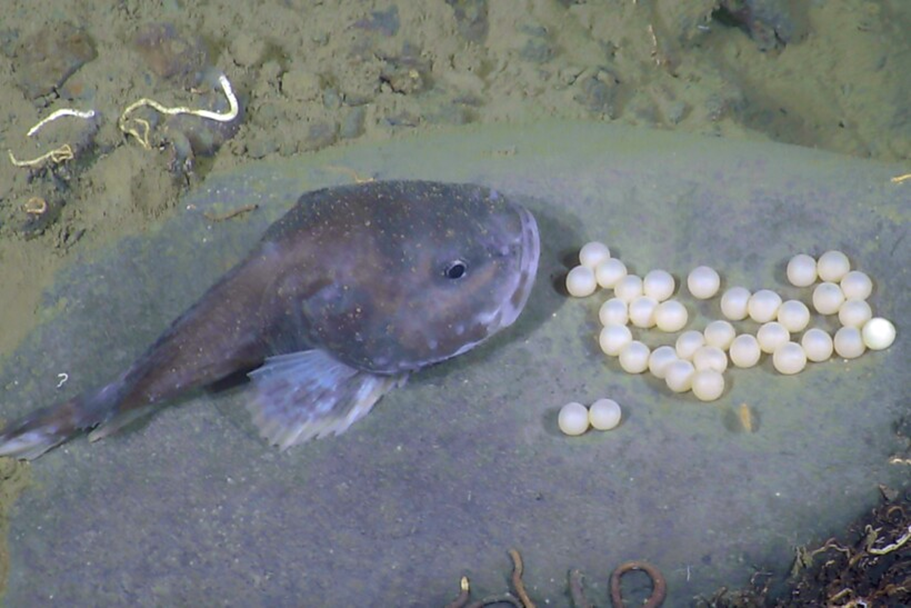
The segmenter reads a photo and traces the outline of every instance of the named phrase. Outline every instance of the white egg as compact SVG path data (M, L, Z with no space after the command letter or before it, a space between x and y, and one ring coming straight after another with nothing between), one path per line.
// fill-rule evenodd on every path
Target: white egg
M639 276L628 274L618 280L614 286L614 293L617 298L628 303L632 302L636 298L643 295L643 287L642 280Z
M857 327L863 327L872 317L872 310L869 304L865 300L859 299L847 299L840 307L838 311L839 322L844 326Z
M611 399L603 398L595 401L590 407L588 411L589 421L592 427L600 431L611 430L617 427L621 421L622 413L621 409L618 403Z
M593 271L600 264L610 258L610 252L608 247L604 243L594 241L585 244L580 250L579 255L579 260L581 265L591 268Z
M713 370L703 370L695 372L692 378L692 391L697 398L702 401L713 401L718 399L722 394L724 390L725 384L723 376L720 372Z
M751 292L745 288L740 286L730 288L723 294L721 302L721 310L725 317L731 320L744 320L748 315L748 306L751 296Z
M782 302L780 295L773 291L765 288L754 293L750 298L748 304L748 313L751 319L759 323L765 323L775 319Z
M776 349L773 354L773 365L778 372L785 375L792 375L801 371L805 368L807 361L807 356L805 351L802 346L794 342L787 342Z
M650 352L650 348L640 341L634 340L625 346L619 355L619 361L622 369L628 373L633 374L638 374L644 372L648 367Z
M643 286L644 294L660 302L668 299L673 293L675 289L675 281L672 275L666 271L660 270L653 270L646 274L643 280Z
M692 378L695 373L695 369L691 362L684 360L678 359L669 363L665 369L665 381L670 390L677 393L685 392L691 389L692 385Z
M597 287L597 283L593 271L589 268L585 266L576 266L570 270L566 277L566 289L571 296L578 297L587 297L594 293Z
M706 327L703 333L705 338L705 344L716 347L722 350L727 350L730 346L736 335L735 329L731 323L721 320L717 320L709 323Z
M687 278L687 285L690 292L696 299L707 299L713 297L719 289L720 285L720 276L715 270L707 266L699 266L691 271Z
M595 270L595 275L597 283L603 288L614 288L617 282L622 278L627 275L627 269L624 263L618 259L611 258L604 261L597 266Z
M655 326L656 320L656 311L658 307L658 301L653 298L646 296L638 296L629 303L629 319L631 323L637 327L644 328L650 328Z
M872 281L868 275L860 271L850 271L840 280L840 286L847 299L858 299L863 300L867 298L871 295L873 287Z
M681 334L676 341L675 346L678 358L686 360L691 360L697 349L705 345L705 339L702 333L694 330L690 330Z
M789 261L787 268L787 277L791 284L798 287L804 287L812 285L817 280L817 263L815 259L806 254L798 254Z
M628 312L628 304L616 298L611 298L603 303L599 310L599 320L603 326L614 324L619 325L626 325L629 319Z
M851 327L841 327L835 334L833 342L835 352L841 357L847 359L851 359L859 357L865 352L866 348L860 328Z
M669 364L678 359L675 349L670 346L665 345L657 347L650 353L648 366L649 370L657 379L664 379L666 375L666 370Z
M828 360L832 355L834 346L832 338L826 331L817 328L813 328L806 331L801 338L801 345L805 352L807 359L814 362L820 362Z
M887 348L892 345L896 337L896 328L892 322L882 317L877 317L869 320L863 327L862 332L863 343L872 350L882 350Z
M604 326L599 335L599 343L600 347L604 353L610 356L618 356L625 346L632 341L632 334L629 328L624 325L612 325Z
M817 312L824 315L836 314L845 300L845 296L841 289L837 284L830 282L823 282L816 286L813 293L812 300L813 305Z
M688 312L685 306L677 300L668 300L658 305L655 314L655 321L659 330L670 333L679 331L688 323Z
M790 333L781 323L775 322L770 322L762 325L757 332L756 337L762 351L769 354L774 353L777 348L790 340Z
M570 436L576 436L581 435L587 431L589 427L589 413L587 408L580 403L575 402L571 402L564 405L560 410L558 416L558 426L563 433Z
M832 250L821 255L817 262L817 273L820 280L828 282L836 282L841 280L850 270L850 263L846 255L842 251Z
M747 334L741 334L736 337L731 344L729 351L729 355L732 363L739 368L747 368L755 366L759 361L761 354L761 349L757 339L753 335Z
M803 331L808 325L810 318L810 312L808 307L803 303L797 300L789 300L782 303L777 314L777 320L790 332L795 333Z
M693 356L693 360L694 368L698 371L708 370L708 369L723 373L726 369L728 364L728 360L727 356L723 350L717 347L711 346L703 346L696 350Z

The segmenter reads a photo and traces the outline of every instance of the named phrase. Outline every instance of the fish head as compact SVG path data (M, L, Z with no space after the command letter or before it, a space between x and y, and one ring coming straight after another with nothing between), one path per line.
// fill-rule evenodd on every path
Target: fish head
M334 227L332 239L324 239L323 259L332 259L334 278L307 303L314 342L348 365L367 371L388 374L411 371L462 354L515 322L527 301L536 277L540 248L538 228L532 213L499 192L476 185L411 181L368 184L343 195L351 202L339 216L355 218L344 230Z

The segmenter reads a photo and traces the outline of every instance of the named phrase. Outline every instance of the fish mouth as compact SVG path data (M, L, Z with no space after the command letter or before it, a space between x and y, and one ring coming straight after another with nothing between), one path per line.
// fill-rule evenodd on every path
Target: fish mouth
M521 222L521 231L518 237L520 254L517 266L517 276L514 288L509 298L503 302L500 312L500 322L495 330L498 330L509 326L514 323L524 308L530 295L536 277L540 254L540 237L537 223L531 212L521 205L514 205Z

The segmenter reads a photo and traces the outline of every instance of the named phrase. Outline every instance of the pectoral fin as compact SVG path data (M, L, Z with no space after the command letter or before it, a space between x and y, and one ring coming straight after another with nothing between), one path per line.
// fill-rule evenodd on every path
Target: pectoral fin
M321 350L310 350L268 358L262 366L248 374L254 384L255 396L247 407L262 436L282 450L312 438L342 433L355 421L367 414L373 406L384 394L405 382L407 375L383 376L358 370L342 363Z

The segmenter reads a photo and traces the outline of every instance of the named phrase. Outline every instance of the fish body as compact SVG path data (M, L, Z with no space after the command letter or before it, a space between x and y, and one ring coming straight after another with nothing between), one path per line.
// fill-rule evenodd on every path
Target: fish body
M385 392L403 384L410 373L465 352L514 322L526 303L534 281L540 249L538 230L532 213L493 190L481 186L417 181L386 181L330 188L304 194L290 211L270 227L250 254L215 283L195 304L173 322L157 341L112 383L57 405L40 409L9 425L0 435L0 455L32 459L81 432L91 430L90 439L101 438L176 397L243 372L248 373L254 388L248 407L263 436L283 449L312 437L341 433L367 412Z

